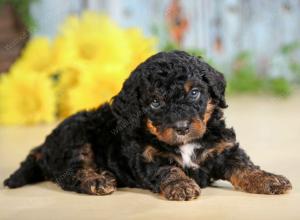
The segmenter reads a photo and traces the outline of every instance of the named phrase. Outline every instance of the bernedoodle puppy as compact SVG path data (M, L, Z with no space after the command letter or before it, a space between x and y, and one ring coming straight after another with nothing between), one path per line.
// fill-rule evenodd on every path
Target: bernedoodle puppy
M112 98L111 103L105 103L93 110L79 112L63 121L46 139L44 143L33 149L17 171L4 181L4 185L13 188L21 187L26 184L49 180L57 183L62 189L72 191L94 195L105 195L113 193L117 187L134 187L148 189L156 193L161 193L167 200L190 200L198 197L201 189L220 179L229 181L236 189L251 193L270 194L283 194L292 188L291 184L287 178L264 171L254 164L237 143L234 130L226 127L223 115L223 109L227 107L224 96L225 82L223 75L214 69L200 58L193 56L181 51L159 53L151 57L137 67L125 82L119 94Z

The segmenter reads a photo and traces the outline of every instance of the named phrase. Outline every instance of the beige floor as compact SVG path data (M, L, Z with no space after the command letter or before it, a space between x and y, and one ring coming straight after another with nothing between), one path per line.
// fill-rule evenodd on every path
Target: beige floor
M300 180L299 176L300 156L300 98L299 94L287 100L264 97L255 98L249 97L237 97L229 99L230 108L226 112L228 124L234 126L239 140L255 162L267 170L286 175L291 181L294 188L289 194L276 196L248 194L234 191L228 183L218 182L216 187L210 187L202 190L202 194L199 199L188 202L173 202L167 201L158 196L147 191L135 189L121 189L112 195L103 197L81 195L60 190L57 186L49 182L28 186L13 190L5 189L0 185L0 219L124 219L219 219L281 219L300 219ZM38 126L36 127L20 127L0 128L0 182L15 169L31 147L40 143L53 126Z

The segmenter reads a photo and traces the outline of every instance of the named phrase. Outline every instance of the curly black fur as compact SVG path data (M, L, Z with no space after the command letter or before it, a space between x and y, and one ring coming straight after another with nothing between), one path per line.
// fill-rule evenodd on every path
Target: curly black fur
M57 183L64 189L84 193L102 195L112 193L116 187L135 187L149 189L155 192L161 192L167 199L182 200L188 200L198 196L201 188L208 186L215 180L221 179L230 181L236 188L249 192L272 194L283 193L291 188L289 181L282 176L267 173L261 170L251 162L249 158L236 141L235 132L230 128L226 128L222 110L227 107L224 95L226 84L223 75L199 58L180 51L159 53L151 57L136 68L125 82L123 88L117 96L113 97L111 104L106 103L93 110L80 112L66 119L48 136L43 144L32 150L19 169L3 183L10 188L19 187L29 183L50 180ZM195 144L194 153L189 156L194 165L190 166L184 163L181 152L181 145Z

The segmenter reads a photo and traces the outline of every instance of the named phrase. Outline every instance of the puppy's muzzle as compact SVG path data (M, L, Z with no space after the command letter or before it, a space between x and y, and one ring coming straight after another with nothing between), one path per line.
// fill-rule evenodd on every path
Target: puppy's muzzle
M178 135L185 135L189 133L190 132L190 128L191 122L186 120L182 120L184 121L179 121L175 123L174 124L173 128L177 134Z

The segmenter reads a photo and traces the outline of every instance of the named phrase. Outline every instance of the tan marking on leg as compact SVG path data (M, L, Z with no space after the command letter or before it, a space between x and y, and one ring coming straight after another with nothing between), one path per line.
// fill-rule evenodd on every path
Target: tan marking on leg
M292 189L292 186L289 180L283 176L270 173L266 172L262 170L251 168L243 168L239 169L235 169L233 173L230 175L229 180L236 189L247 192L251 193L264 194L282 194L287 192L287 191Z
M113 193L116 189L117 183L115 177L111 173L107 171L97 172L94 169L90 168L86 168L88 169L83 169L78 171L76 175L76 178L81 181L81 187L82 191L88 194L97 195L105 195Z
M95 167L94 154L91 144L87 143L88 144L85 144L81 147L79 156L83 163L84 167L88 167L87 168L91 167Z
M80 149L79 153L79 157L83 164L83 168L77 171L76 175L76 179L80 181L80 185L81 189L84 193L95 195L105 195L110 194L116 190L117 183L115 178L112 173L108 172L109 171L96 170L96 166L95 162L94 153L92 147L92 145L87 143L83 145Z
M183 167L183 165L182 158L178 155L176 155L172 153L166 152L162 152L154 148L153 146L149 145L147 145L143 153L143 156L147 162L153 162L155 159L155 157L159 157L166 158L170 160L174 161L179 165L182 167Z
M146 147L143 153L143 157L145 158L147 162L153 162L154 158L158 153L158 150L157 150L153 147L149 145L147 146Z
M199 155L197 159L197 163L200 164L204 162L209 158L214 157L216 155L223 153L225 150L230 149L233 147L234 147L234 143L225 141L221 141L221 142L217 144L213 147L206 150L202 152L203 153Z
M30 154L33 155L36 160L41 160L42 159L44 155L40 152L34 152Z
M162 180L160 187L162 195L169 200L178 200L182 201L185 200L189 200L197 198L200 194L200 188L194 180L186 176L184 172L179 168L177 167L172 167L169 173L164 180Z
M32 155L36 160L40 160L43 159L44 156L42 152L41 151L41 147L36 147L38 148L35 148L30 151L30 155Z

